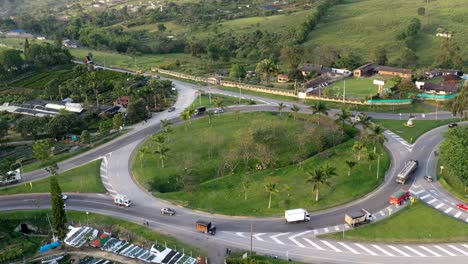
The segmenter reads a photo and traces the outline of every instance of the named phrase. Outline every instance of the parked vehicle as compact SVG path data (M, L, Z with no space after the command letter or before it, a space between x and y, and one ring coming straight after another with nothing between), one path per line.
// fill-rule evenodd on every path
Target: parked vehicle
M451 123L447 126L450 128L454 128L458 126L458 124L456 123Z
M458 205L457 203L457 208L467 211L468 211L468 204L459 203Z
M418 161L416 160L411 160L405 164L405 166L400 173L398 173L396 181L397 183L404 184L411 174L417 169L418 165Z
M175 211L173 209L169 208L163 208L160 210L161 214L165 215L169 215L171 216L175 214Z
M433 182L433 178L430 176L424 176L424 179L428 182Z
M288 210L285 211L285 218L288 223L296 222L309 221L310 221L310 214L305 210L301 208L300 209L296 209Z
M117 194L114 198L114 202L116 205L128 207L132 204L132 201L125 196L126 195Z
M195 111L195 115L201 115L205 113L206 111L206 107L204 106L200 107L198 107Z
M409 191L401 190L392 194L389 199L390 204L401 205L405 200L409 199L410 195L410 193Z
M360 226L358 225L365 224L371 222L373 216L372 215L370 212L364 209L359 210L361 211L357 211L345 214L345 222L349 225L353 227Z
M222 109L214 109L213 112L215 114L220 114L226 112Z
M20 169L15 169L17 170L10 171L6 173L6 177L2 178L1 176L0 179L4 179L2 180L0 180L0 185L7 185L16 183L20 181L21 179L21 174Z
M216 234L216 226L210 222L205 221L201 220L198 220L196 223L196 229L202 232L207 234L214 235Z

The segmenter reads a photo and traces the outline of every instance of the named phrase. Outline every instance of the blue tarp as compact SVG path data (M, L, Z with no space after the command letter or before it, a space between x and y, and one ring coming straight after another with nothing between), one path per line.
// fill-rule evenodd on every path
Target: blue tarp
M59 241L55 241L57 242L54 242L50 244L45 245L40 248L39 252L42 253L55 248L60 246L61 245Z

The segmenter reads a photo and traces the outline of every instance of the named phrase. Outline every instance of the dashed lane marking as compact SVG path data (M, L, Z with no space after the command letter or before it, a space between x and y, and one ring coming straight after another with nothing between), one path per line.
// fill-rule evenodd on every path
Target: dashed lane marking
M336 231L339 231L340 230L339 226L336 226L334 227Z
M405 246L403 247L414 253L422 257L426 257L427 256L418 251L408 246Z
M450 206L448 209L444 211L447 215L451 210L452 212L452 208Z
M431 204L439 200L435 199L432 199L432 200L427 203L430 204Z
M423 196L419 199L423 200L429 197L432 197L430 196L432 195L428 194Z
M338 244L339 244L350 251L355 254L360 254L360 253L349 246L342 242L338 242Z
M257 240L262 241L263 241L265 240L259 237L266 234L267 233L259 233L252 236Z
M459 211L453 216L456 218L457 218L463 213Z
M319 241L326 245L330 248L336 252L342 252L342 251L327 241L323 240L321 240Z
M441 257L441 255L435 252L424 246L420 246L418 247L428 252L437 257Z
M451 252L445 249L440 246L436 246L438 245L434 246L434 247L447 254L451 256L456 256L456 254L454 254Z
M324 250L323 248L319 246L315 243L311 241L311 240L307 238L303 238L304 240L310 244L310 245L319 250Z
M294 243L300 247L304 248L306 247L294 238L310 233L312 231L308 230L310 231L306 231L295 235L289 237L289 241L290 240Z
M443 203L441 203L434 208L438 209L446 204Z
M243 237L245 237L243 233L244 232L236 232L236 235Z
M284 243L277 238L277 237L289 234L289 232L285 233L282 233L272 236L269 237L278 244L284 245Z
M378 255L369 249L361 245L362 244L355 243L355 245L359 247L368 253L373 256L377 256Z
M410 257L410 255L401 250L394 246L390 245L388 247L392 249L402 255L408 257Z
M461 253L466 256L468 256L468 253L458 248L453 245L448 245L448 247L452 248L452 249L457 251Z
M380 247L376 245L372 245L373 247L382 252L388 256L393 257L391 256L395 256L394 255Z

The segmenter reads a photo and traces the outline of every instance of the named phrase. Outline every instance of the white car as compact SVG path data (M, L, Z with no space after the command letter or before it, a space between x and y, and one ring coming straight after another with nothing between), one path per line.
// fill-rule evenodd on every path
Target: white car
M67 200L68 196L64 194L62 194L61 198L63 199L61 200L65 200L63 201Z
M216 109L212 111L214 112L212 113L216 114L220 114L226 112L222 109Z

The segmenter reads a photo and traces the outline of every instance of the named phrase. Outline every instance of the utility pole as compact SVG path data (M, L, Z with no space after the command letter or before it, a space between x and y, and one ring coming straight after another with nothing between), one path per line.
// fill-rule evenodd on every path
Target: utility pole
M346 86L346 82L344 78L343 96L343 103L345 103L345 97L346 89L345 91Z
M253 220L251 220L251 224L250 239L250 257L252 257L253 247Z
M211 97L211 86L209 82L208 84L209 97L209 101L210 105L212 104Z
M438 102L436 99L436 120L438 120Z
M241 83L241 79L239 76L239 104L241 104L241 96L242 96L241 92L241 88L240 83Z
M54 242L57 241L57 240L54 233L50 220L48 214L46 214L46 217L49 224L50 229L51 229L53 240Z
M379 172L380 158L381 154L378 154L378 161L376 174L377 176L377 180L379 177Z

